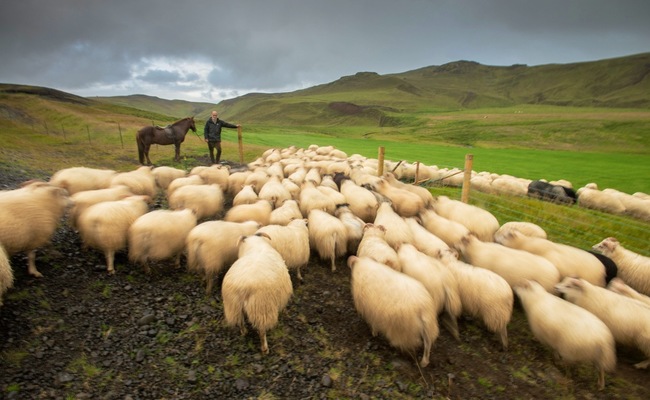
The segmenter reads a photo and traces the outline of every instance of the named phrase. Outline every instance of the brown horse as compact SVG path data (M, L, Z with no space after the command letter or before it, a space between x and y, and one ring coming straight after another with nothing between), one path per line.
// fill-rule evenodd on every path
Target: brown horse
M152 144L169 145L174 143L175 149L175 162L180 161L180 145L184 140L189 129L196 133L194 117L186 117L164 128L156 126L146 126L140 129L136 134L136 139L138 150L139 162L144 165L146 160L146 165L152 165L149 156L149 149Z

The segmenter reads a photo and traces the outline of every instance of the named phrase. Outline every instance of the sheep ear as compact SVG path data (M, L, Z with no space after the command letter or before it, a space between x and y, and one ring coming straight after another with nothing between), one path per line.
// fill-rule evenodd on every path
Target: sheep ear
M254 235L267 238L269 240L271 240L271 238L267 233L263 232L258 232Z
M237 242L237 247L238 247L245 241L246 237L247 236L240 236Z

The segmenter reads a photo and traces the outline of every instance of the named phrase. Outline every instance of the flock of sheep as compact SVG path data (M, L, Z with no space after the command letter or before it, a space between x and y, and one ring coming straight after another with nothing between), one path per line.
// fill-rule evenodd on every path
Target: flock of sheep
M337 261L345 257L351 270L351 291L355 307L375 335L382 334L392 346L406 352L422 350L421 367L428 366L431 349L438 336L440 324L458 339L458 318L465 313L479 319L487 330L497 335L504 350L508 345L507 327L512 314L515 296L519 297L534 336L568 362L589 362L597 366L599 388L605 387L604 374L616 366L615 343L638 348L646 359L635 366L646 369L650 362L650 258L627 250L614 238L605 239L590 251L550 241L541 227L524 221L501 224L486 210L442 196L433 196L426 188L401 182L416 177L414 164L386 162L388 172L378 177L378 161L358 155L350 156L332 146L311 146L307 148L271 149L239 171L220 165L196 167L189 172L171 167L143 167L127 172L78 167L57 171L48 182L30 181L17 189L0 192L0 298L12 286L14 278L8 257L20 251L28 254L28 274L42 277L36 267L35 250L48 243L63 217L78 232L85 246L104 252L109 275L115 273L114 253L128 249L129 260L148 271L150 262L173 259L178 268L185 254L188 270L204 277L209 294L218 275L224 273L221 289L225 321L245 332L248 323L259 332L262 353L270 351L265 333L274 327L293 293L290 271L301 281L301 270L315 254L335 269ZM435 174L451 176L453 172L419 165L419 179L435 179ZM516 178L501 176L490 181L491 187L515 187ZM159 195L165 196L168 208L152 210L151 202Z

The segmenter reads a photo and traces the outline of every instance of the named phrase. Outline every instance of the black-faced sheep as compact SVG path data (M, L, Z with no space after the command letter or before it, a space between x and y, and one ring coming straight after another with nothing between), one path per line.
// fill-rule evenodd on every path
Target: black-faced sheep
M496 238L497 243L512 248L526 251L530 253L543 257L553 263L560 273L560 279L570 276L583 278L593 284L599 286L604 287L606 283L605 280L606 275L604 266L594 255L584 250L571 246L536 237L532 237L526 236L517 231L510 231Z
M589 311L605 323L612 333L617 343L637 348L645 355L646 360L635 364L635 368L644 369L650 365L650 308L638 301L597 286L592 285L583 279L566 278L556 286L556 291L569 301ZM581 335L589 331L581 331Z
M605 388L605 372L614 371L616 364L616 353L614 337L607 325L590 312L586 310L549 293L536 282L529 281L514 288L524 308L530 328L534 336L543 344L549 347L566 361L570 363L583 362L593 363L598 371L598 386L600 390Z
M189 233L197 224L197 217L194 211L190 208L175 211L162 209L149 212L136 219L128 230L128 248L130 262L143 264L145 272L150 272L149 261L158 261L174 257L176 267L180 268L180 258L185 246L186 238Z
M186 239L187 262L188 270L199 273L206 281L206 293L210 294L214 284L214 280L221 271L236 261L238 253L237 243L240 237L251 235L262 226L253 220L240 223L219 220L204 222L198 225L189 232Z
M642 294L650 296L650 257L645 256L624 248L615 237L610 237L603 240L599 243L593 246L593 250L597 251L612 259L616 263L618 270L617 275L631 287Z
M113 170L82 167L72 167L59 170L53 174L49 181L53 185L66 189L69 196L81 191L107 188L111 185L111 181L118 173Z
M39 278L43 276L37 269L35 264L36 250L49 242L66 210L71 204L66 190L44 182L31 181L21 188L7 191L0 191L0 242L9 256L21 252L27 252L28 260L28 274Z
M507 281L497 274L487 269L475 267L457 259L458 253L450 248L439 252L436 257L449 269L456 279L463 313L472 317L480 319L488 330L498 335L503 349L506 350L508 346L507 326L512 316L513 302L513 292Z
M222 284L222 296L225 320L228 326L238 326L243 335L246 331L245 318L258 331L261 343L261 352L266 355L269 351L266 332L277 325L279 314L286 306L293 292L291 280L287 267L281 255L272 247L267 238L260 236L254 235L240 238L238 258L225 275Z
M356 310L369 325L374 336L381 332L392 346L406 352L415 351L420 348L424 348L420 363L420 367L426 367L429 363L431 349L439 334L439 330L434 301L422 283L385 265L366 257L349 256L347 265L352 269L351 282L351 290Z
M555 185L541 180L533 180L529 185L527 191L528 196L534 198L564 204L575 204L576 200L576 194L572 188L559 185Z
M316 251L321 259L330 261L332 273L336 270L336 259L347 254L347 228L340 219L324 211L316 209L309 211L308 218L310 247Z
M105 255L108 274L115 274L114 261L115 252L125 248L127 244L128 230L133 222L148 211L148 203L151 199L147 196L137 195L139 196L131 196L121 200L103 202L90 206L79 216L78 227L80 235L85 246L101 250Z
M482 242L475 235L471 234L462 239L457 247L465 261L472 265L493 271L505 279L511 287L519 285L524 285L526 280L536 280L549 292L553 292L555 286L560 280L560 274L558 270L550 261L543 257L522 250L510 248L494 242Z
M260 228L256 233L263 233L269 236L271 246L278 251L283 258L287 266L291 270L296 269L298 279L302 282L301 267L307 265L310 255L309 230L307 226L307 220L300 218L292 221L285 226L275 225L268 225Z

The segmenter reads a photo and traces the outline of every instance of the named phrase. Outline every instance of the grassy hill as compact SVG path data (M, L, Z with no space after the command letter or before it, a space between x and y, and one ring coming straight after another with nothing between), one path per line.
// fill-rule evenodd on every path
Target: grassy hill
M188 165L206 158L207 147L200 136L203 119L216 107L224 119L244 125L244 159L251 162L269 147L334 145L350 154L356 153L376 158L378 147L385 146L387 159L414 161L448 167L462 167L464 154L474 153L474 170L508 174L533 179L568 179L579 185L592 182L630 192L639 191L650 192L648 156L650 152L650 53L584 63L559 65L494 67L463 61L387 75L363 72L326 84L290 93L265 94L254 93L214 104L161 99L144 95L84 98L53 89L19 85L0 85L0 161L51 172L64 166L75 165L97 166L125 170L138 163L134 135L141 126L154 124L165 125L187 115L196 115L199 135L190 132L181 149ZM236 133L227 129L224 134L224 158L238 160ZM154 163L172 165L172 146L157 146L152 149Z

